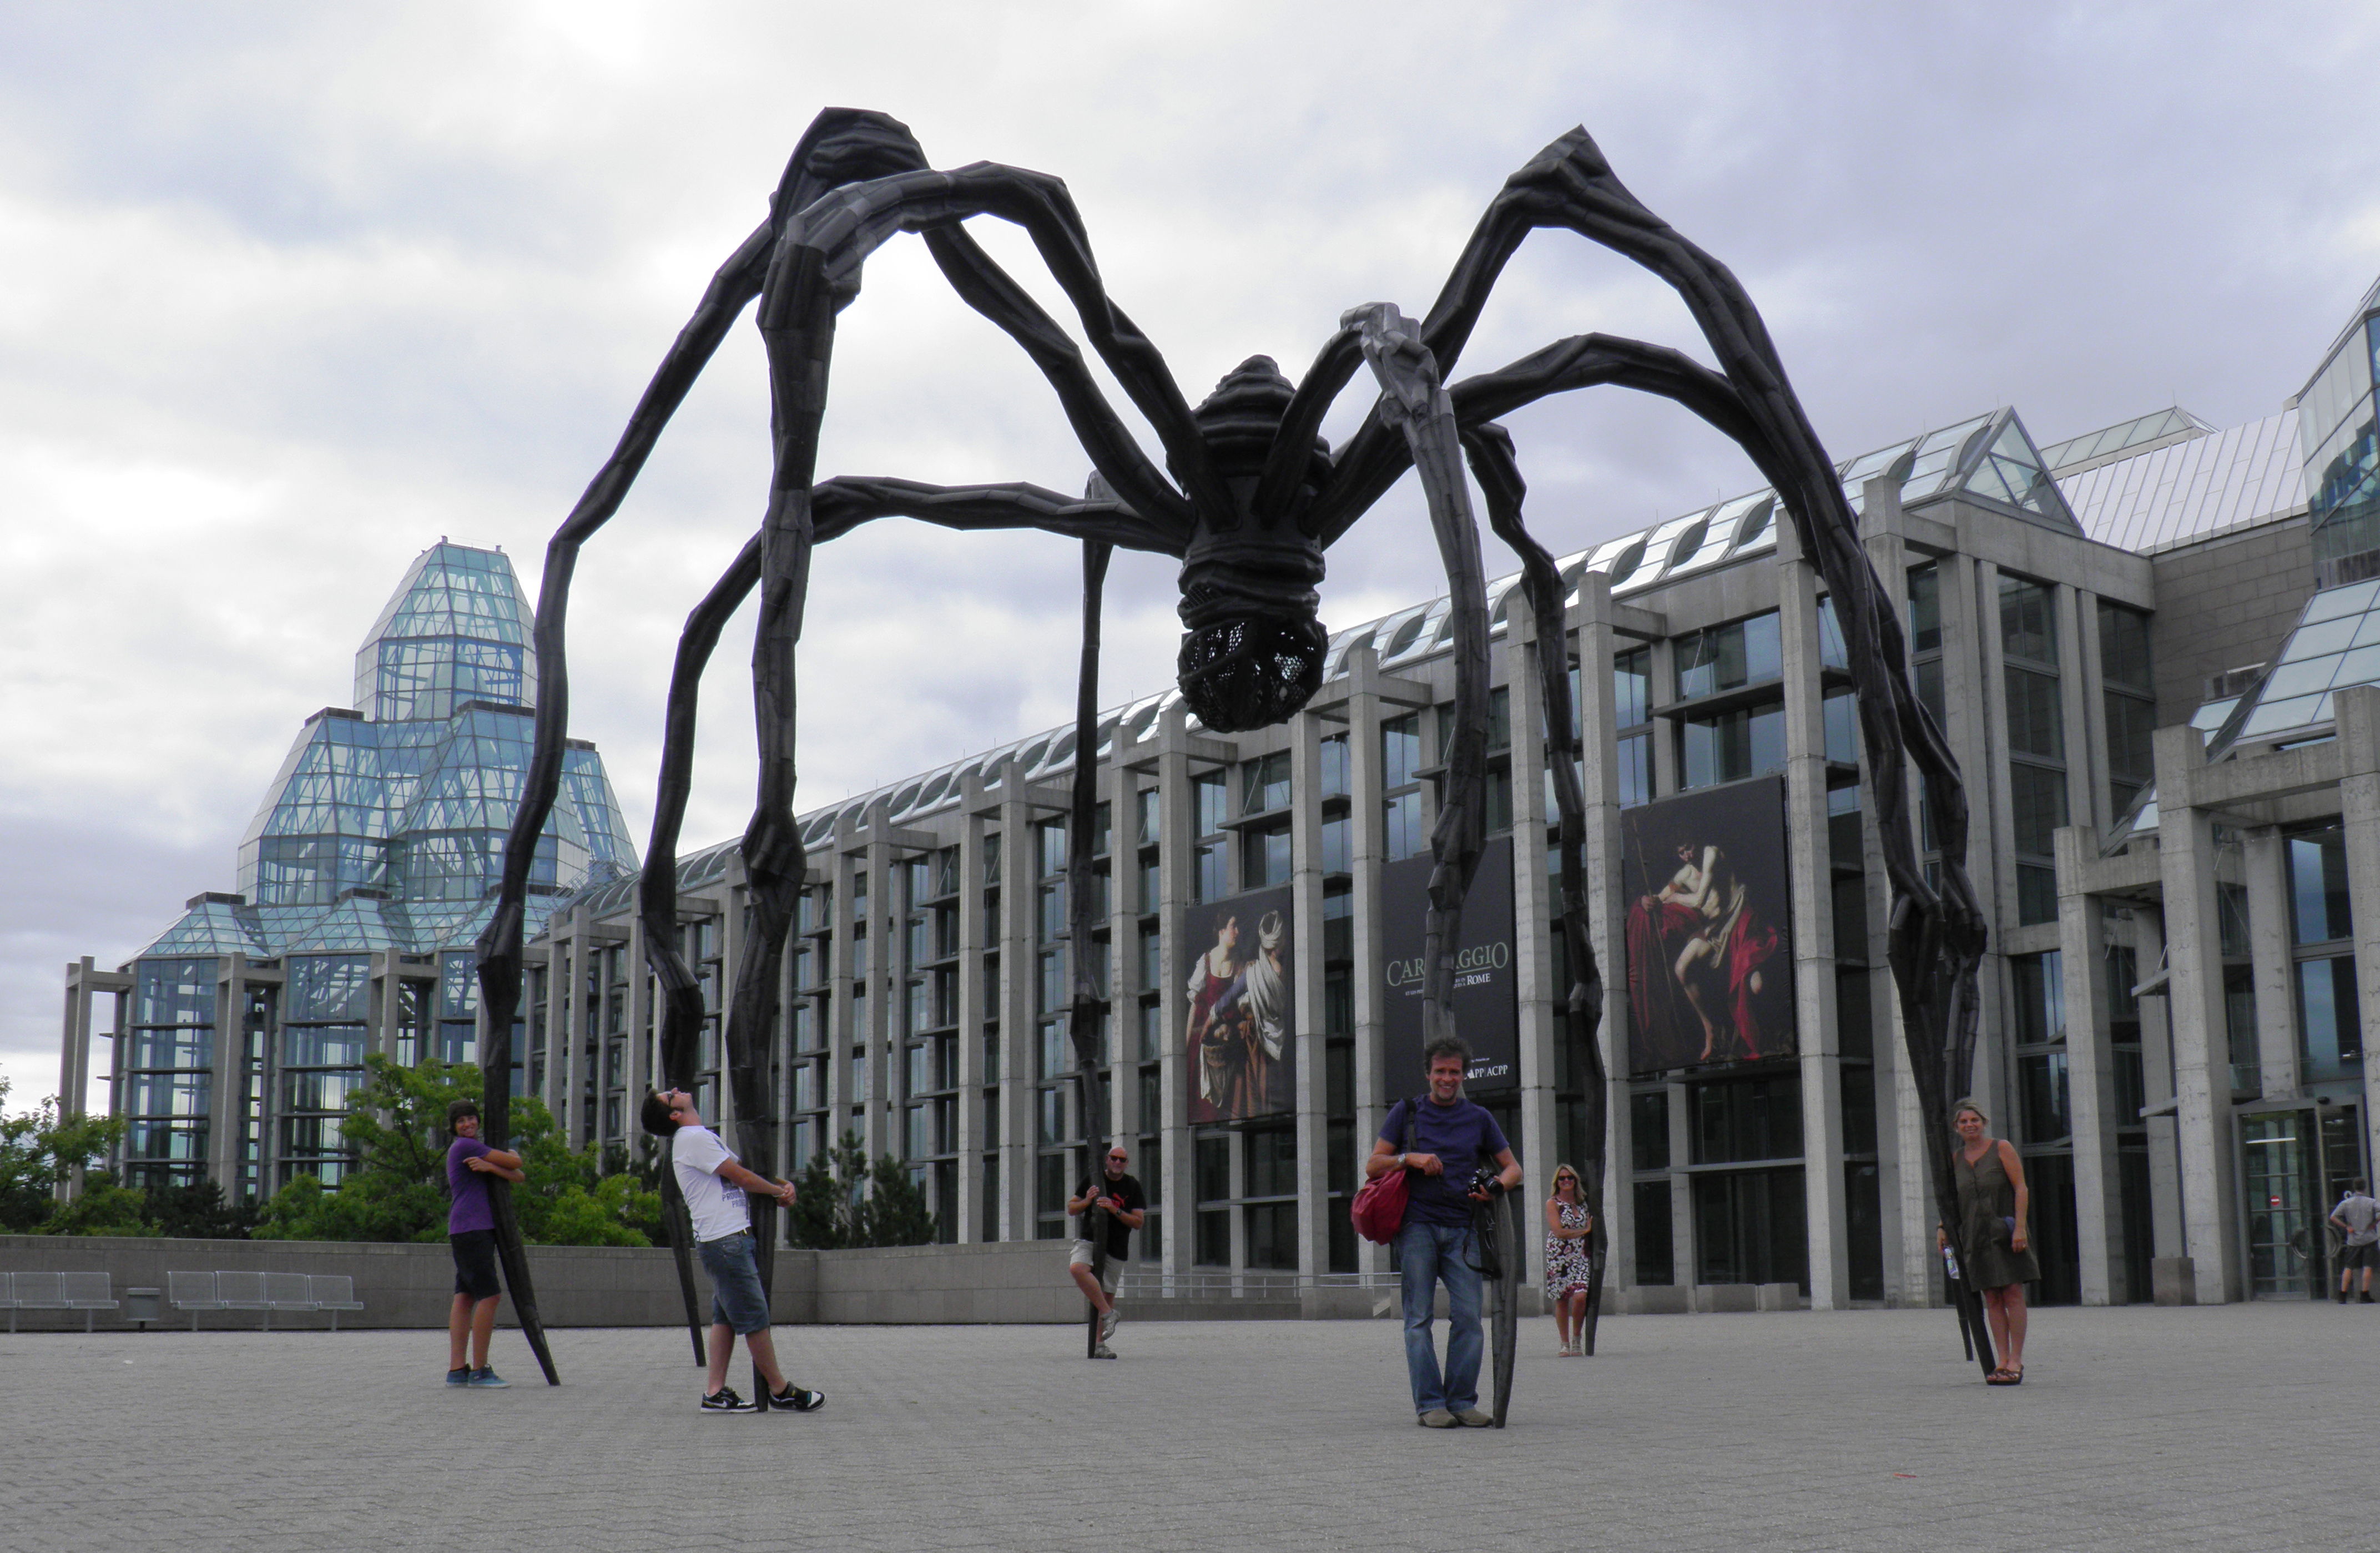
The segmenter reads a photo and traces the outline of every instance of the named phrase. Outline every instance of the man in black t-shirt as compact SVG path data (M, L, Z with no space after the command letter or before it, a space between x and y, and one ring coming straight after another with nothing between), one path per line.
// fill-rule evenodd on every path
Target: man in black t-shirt
M1139 1182L1126 1171L1128 1154L1121 1142L1108 1148L1101 1174L1086 1180L1067 1205L1067 1213L1086 1218L1070 1257L1070 1274L1087 1300L1101 1313L1099 1341L1092 1356L1105 1358L1116 1357L1108 1345L1119 1318L1114 1296L1122 1264L1128 1258L1130 1232L1143 1226L1147 1198ZM1089 1209L1102 1203L1108 1210L1104 1276L1093 1276L1094 1248L1090 1238Z

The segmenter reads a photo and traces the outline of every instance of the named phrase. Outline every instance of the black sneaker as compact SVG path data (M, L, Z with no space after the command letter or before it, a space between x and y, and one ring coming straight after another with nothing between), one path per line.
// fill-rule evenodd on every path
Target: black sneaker
M699 1402L700 1410L708 1412L735 1413L754 1410L733 1388L722 1387L718 1392L704 1396Z
M823 1405L825 1399L822 1392L800 1388L789 1382L783 1390L771 1394L770 1406L804 1413L816 1410Z
M2368 1290L2359 1295L2358 1303L2370 1304L2375 1303L2374 1297Z

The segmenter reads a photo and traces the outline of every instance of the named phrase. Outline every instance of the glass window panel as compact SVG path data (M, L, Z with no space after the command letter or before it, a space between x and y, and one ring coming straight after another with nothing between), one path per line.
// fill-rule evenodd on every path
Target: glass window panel
M2342 656L2329 687L2339 688L2360 685L2380 683L2380 644L2360 645Z
M1618 654L1614 657L1613 687L1616 727L1624 729L1645 723L1649 719L1649 649L1641 649Z
M2360 1074L2362 1063L2360 1017L2353 957L2346 955L2303 962L2298 965L2301 1079L2309 1083L2330 1082Z
M2000 610L2004 653L2052 666L2059 662L2051 588L2003 574L1999 580Z
M2061 952L2054 951L2044 953L2012 957L2010 962L2014 989L2015 1037L2019 1045L2037 1045L2062 1041L2066 1036Z
M2319 720L2321 708L2327 699L2326 696L2304 696L2276 702L2264 702L2251 714L2241 729L2242 735L2274 733L2307 725Z
M2271 672L2261 692L2267 702L2277 702L2298 697L2317 694L2330 686L2341 661L2340 656L2327 656L2285 662Z
M2342 651L2353 643L2358 630L2364 622L2362 616L2350 616L2302 625L2292 634L2282 654L2282 661L2292 661Z
M2021 855L2047 858L2054 855L2053 831L2066 823L2066 777L2064 771L2013 762L2009 768L2015 850Z
M2301 945L2350 939L2353 932L2343 831L2334 829L2290 836L2288 845L2288 865L2291 894L2293 941Z
M2101 600L2097 605L2102 675L2106 681L2142 690L2154 692L2149 640L2149 617L2144 613Z
M1412 783L1420 766L1419 722L1417 717L1410 715L1382 722L1380 730L1382 751L1382 783L1384 788L1391 789Z
M2003 667L2006 688L2008 738L2011 750L2052 760L2063 759L2064 752L2058 677L2010 663Z

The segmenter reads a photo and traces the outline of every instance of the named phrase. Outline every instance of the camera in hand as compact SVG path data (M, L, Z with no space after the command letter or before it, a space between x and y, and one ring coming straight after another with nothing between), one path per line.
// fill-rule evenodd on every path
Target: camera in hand
M1475 1169L1468 1189L1472 1195L1484 1194L1491 1199L1503 1191L1500 1171L1488 1166L1481 1166Z

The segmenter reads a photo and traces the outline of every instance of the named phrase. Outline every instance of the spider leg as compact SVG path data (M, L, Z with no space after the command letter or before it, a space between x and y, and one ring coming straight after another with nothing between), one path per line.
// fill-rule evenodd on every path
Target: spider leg
M1192 507L1141 449L1099 391L1073 340L960 225L929 228L922 235L928 249L962 299L1002 329L1022 346L1055 389L1072 429L1100 475L1125 503L1175 538L1174 554L1188 540L1196 523Z
M750 234L715 274L699 305L650 382L616 447L548 545L533 635L540 668L535 744L510 831L496 907L478 940L479 977L488 1032L482 1066L499 1079L484 1087L482 1134L495 1147L508 1141L513 1024L519 1005L528 876L559 786L566 738L568 697L565 643L569 588L579 547L616 512L663 430L742 309L760 293L784 215L815 201L832 182L872 176L924 162L904 127L881 115L836 108L820 115L796 147L767 221ZM490 1181L499 1256L521 1326L550 1385L559 1384L535 1300L507 1182Z
M1585 801L1579 769L1585 753L1569 688L1564 593L1554 556L1526 530L1521 511L1525 491L1508 432L1499 425L1485 423L1465 429L1462 438L1473 472L1484 494L1492 528L1523 560L1523 588L1536 625L1536 661L1546 729L1546 758L1556 798L1561 908L1559 923L1571 976L1566 1005L1566 1032L1585 1073L1584 1154L1590 1177L1580 1194L1587 1202L1602 1205L1609 1090L1598 1037L1605 990L1589 933ZM1590 1239L1590 1279L1583 1347L1591 1356L1609 1244L1604 1213L1597 1211Z
M1440 752L1446 770L1432 841L1434 859L1425 934L1424 1042L1453 1034L1451 1001L1463 904L1484 848L1488 658L1488 624L1480 542L1463 473L1459 436L1452 403L1438 380L1435 364L1411 320L1388 304L1375 304L1346 313L1342 325L1359 330L1363 355L1382 387L1379 413L1404 436L1425 492L1450 584L1455 685L1451 749Z
M899 231L922 232L990 214L1024 227L1054 278L1075 306L1091 343L1160 438L1172 470L1197 510L1232 511L1228 489L1160 351L1105 294L1081 219L1062 181L1041 173L980 162L956 170L905 173L832 189L788 223L782 243L814 248L823 258L826 280L844 306L856 292L867 256ZM1122 491L1137 484L1131 469L1103 469L1101 474ZM1151 513L1151 521L1166 521L1169 514Z
M1097 919L1094 861L1098 766L1099 669L1102 594L1112 547L1098 540L1086 540L1083 547L1083 624L1069 819L1068 899L1073 996L1069 1014L1069 1032L1078 1063L1084 1138L1103 1148L1110 1128L1110 1108L1100 1071L1099 1023L1106 1007L1093 935Z
M1737 440L1769 477L1837 609L1854 681L1868 785L1892 893L1888 957L1902 1006L1902 1037L1919 1088L1932 1185L1945 1222L1955 1220L1947 1106L1970 1078L1977 1036L1976 977L1987 936L1985 918L1963 867L1968 814L1958 762L1909 681L1905 640L1833 468L1793 390L1758 311L1730 271L1657 216L1623 187L1586 131L1573 128L1513 175L1490 203L1417 334L1441 366L1456 359L1506 261L1533 229L1563 227L1635 261L1670 285L1689 309L1734 393L1746 426ZM1338 460L1338 471L1307 519L1318 532L1336 532L1351 522L1379 443L1390 440L1392 412L1385 395ZM1919 869L1908 806L1907 767L1920 770L1941 855L1938 887ZM1978 1345L1978 1361L1989 1366L1988 1345Z
M1774 483L1790 476L1790 465L1775 453L1744 408L1735 384L1680 352L1625 338L1592 334L1560 340L1496 371L1456 382L1449 389L1460 424L1465 429L1554 394L1603 384L1617 384L1671 398L1736 442ZM1328 545L1337 540L1399 479L1411 461L1411 452L1392 428L1367 424L1347 444L1335 466L1330 486L1305 516Z

